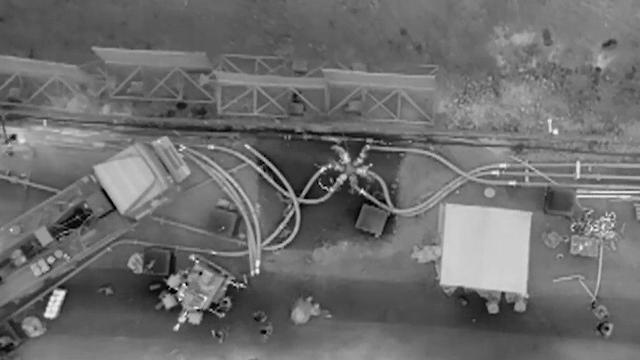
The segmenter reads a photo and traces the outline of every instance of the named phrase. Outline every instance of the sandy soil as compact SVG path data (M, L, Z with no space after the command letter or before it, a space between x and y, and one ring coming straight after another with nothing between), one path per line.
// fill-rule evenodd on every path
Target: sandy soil
M547 119L552 119L560 133L583 133L635 137L640 131L634 121L638 112L634 100L638 90L636 72L640 5L632 0L621 0L568 2L503 0L407 0L400 2L388 0L269 0L263 1L145 0L134 3L122 0L99 1L61 0L7 0L0 3L0 53L78 63L92 60L90 45L154 49L204 50L212 57L225 53L273 54L306 58L314 61L338 59L347 63L355 61L368 63L373 70L408 71L419 64L434 63L442 67L439 127L470 128L524 133L548 131ZM602 47L610 38L617 41L615 46Z

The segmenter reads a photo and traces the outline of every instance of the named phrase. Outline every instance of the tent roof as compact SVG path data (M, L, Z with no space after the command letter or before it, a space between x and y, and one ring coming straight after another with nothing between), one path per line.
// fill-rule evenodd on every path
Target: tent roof
M155 176L145 161L141 156L132 156L127 158L115 159L94 166L94 171L101 184L120 213L125 214L134 206L139 199L148 193L155 183Z
M340 86L362 86L371 88L386 89L403 89L417 91L432 91L436 89L436 78L432 75L410 75L390 73L376 73L336 69L322 69L323 76L329 85Z
M90 76L80 69L78 66L69 64L37 60L4 55L0 55L0 73L7 74L13 74L20 73L26 76L33 77L39 77L48 78L55 75L70 79L79 83L86 83L91 81Z
M179 68L187 70L202 70L206 71L210 70L214 67L205 52L200 52L162 51L133 49L94 47L91 50L107 64L135 66L142 66L162 68Z
M326 86L325 80L321 78L299 77L289 77L273 75L257 75L249 74L214 71L214 74L218 82L224 85L255 86L268 87L283 87L299 89L310 89L323 90Z
M529 261L530 234L532 214L530 212L487 207L447 204L444 211L443 246L441 278L441 285L461 287L483 290L498 291L527 294Z

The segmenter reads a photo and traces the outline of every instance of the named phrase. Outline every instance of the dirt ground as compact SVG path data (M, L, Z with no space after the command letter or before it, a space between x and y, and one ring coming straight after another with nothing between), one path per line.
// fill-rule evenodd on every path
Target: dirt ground
M357 281L319 277L301 281L298 277L277 273L267 273L249 289L234 296L234 308L223 321L207 316L200 326L184 326L178 334L170 331L178 313L152 310L156 299L145 290L150 278L134 275L121 268L107 267L88 270L67 283L70 293L59 319L48 324L49 331L45 336L27 343L22 350L22 359L80 360L91 359L233 360L304 359L316 360L341 359L492 359L504 357L511 359L601 359L622 360L631 359L638 346L633 343L592 341L587 333L583 336L558 338L555 334L575 334L574 313L570 305L555 302L560 317L550 320L537 316L521 316L505 313L503 319L485 315L480 300L475 299L465 308L416 282ZM311 294L334 314L332 319L315 319L305 326L293 326L288 318L291 300L299 296L301 290ZM267 312L274 326L274 332L267 344L260 341L257 324L250 320L252 312L259 309ZM106 297L96 293L96 285L109 281L114 284L115 296ZM222 345L211 338L210 329L228 329L228 338Z
M441 66L438 125L443 128L463 128L525 133L549 131L548 118L560 134L604 134L614 137L636 138L640 130L634 121L639 111L635 103L639 87L636 72L638 61L640 3L632 0L588 0L576 2L501 0L332 0L220 0L142 0L134 3L126 0L5 0L0 3L0 53L75 63L91 61L90 45L153 49L204 50L213 58L224 53L277 54L286 57L300 57L319 62L324 59L366 63L374 70L406 72L420 64L431 63Z
M151 49L201 50L213 58L224 53L276 54L286 57L301 57L316 61L328 59L367 63L372 70L406 72L428 62L440 66L440 103L437 127L453 129L479 129L523 133L544 132L557 127L559 134L601 134L619 138L640 136L637 119L638 63L640 3L632 0L587 0L578 2L539 0L222 0L218 1L198 0L5 0L0 2L0 53L81 64L95 59L89 49L93 45ZM362 200L343 192L323 209L307 209L300 239L294 246L265 258L265 271L292 276L320 276L342 280L413 281L437 300L443 296L433 284L432 268L416 264L409 258L412 245L435 242L435 212L413 219L394 221L380 242L358 234L351 225ZM557 350L550 358L577 358L577 347L593 350L581 358L600 356L603 346L592 341L590 312L581 308L588 301L577 284L555 287L550 280L571 271L582 271L592 279L594 263L567 259L560 261L538 241L540 232L551 225L564 230L566 224L550 224L540 212L539 193L500 191L493 204L534 210L537 233L532 234L532 311L528 314L547 337L530 346ZM638 266L638 247L632 236L638 230L629 207L615 205L627 227L628 238L617 253L608 254L602 293L615 316L633 313L635 300L640 296L634 271ZM410 205L426 192L434 190L450 176L413 157L386 160L385 178L402 189L396 195L399 205ZM61 186L90 171L90 163L106 158L107 152L87 152L76 156L54 151L38 155L41 165L31 167L32 176ZM443 358L450 358L450 339L467 335L471 344L464 355L474 354L472 347L487 341L504 345L512 337L499 333L470 332L449 320L461 321L455 308L434 332L431 325L419 329L429 333ZM263 141L259 144L281 163L288 163L285 172L299 186L311 168L300 171L302 164L320 161L331 154L325 149ZM343 323L351 341L365 343L358 333L365 327L374 334L364 340L376 345L389 333L399 333L379 325L375 301L365 314L357 314L361 298L342 309L345 314L353 313L357 324ZM0 209L2 219L20 213L46 196L36 191L20 192L4 187L0 189L2 199L16 206ZM448 148L446 154L468 167L498 158L499 154ZM632 345L639 325L631 318L616 326L621 342ZM470 186L448 200L489 204L481 195L482 188ZM137 236L185 240L184 233L151 226ZM195 212L180 219L206 222L206 214L190 210L189 197L177 210L178 215ZM97 333L94 338L117 348L123 334ZM389 347L369 345L370 353L401 348L402 338ZM50 341L76 337L71 323L67 331ZM397 321L409 333L411 314ZM63 157L69 171L62 174L57 167ZM263 202L270 195L253 187ZM517 340L525 349L530 337L525 336ZM44 353L50 344L43 340L39 354ZM142 355L151 340L138 346ZM419 345L423 336L414 336L412 342ZM268 216L281 214L277 206ZM609 357L628 359L625 354ZM605 209L608 204L594 204ZM191 238L195 244L204 240Z
M588 307L589 299L577 283L552 284L554 277L582 272L592 287L595 273L595 260L570 257L566 248L549 249L542 244L541 233L551 228L566 235L568 222L548 217L541 212L542 190L498 189L494 199L485 199L482 186L467 185L445 200L449 202L521 209L533 212L529 289L531 297L528 313L515 315L506 304L498 317L488 316L480 298L473 297L466 308L444 295L434 279L433 265L418 264L410 257L412 245L435 243L437 210L416 218L390 221L382 238L376 239L353 229L354 219L362 202L357 195L341 192L324 205L303 208L303 227L296 241L287 249L265 257L264 272L239 299L235 314L224 322L234 330L225 346L213 345L207 331L217 324L209 319L205 325L176 334L169 333L176 314L152 312L153 301L145 291L146 280L125 275L123 268L132 248L119 248L68 283L72 294L61 318L50 324L50 334L21 348L25 359L123 358L146 358L189 359L208 358L245 359L258 355L259 359L391 358L424 359L426 353L442 359L480 358L493 359L505 350L513 359L594 359L598 358L625 359L638 347L634 336L640 324L631 314L640 292L635 271L640 264L635 234L640 231L629 204L583 204L617 212L619 221L626 224L625 238L617 252L607 253L601 295L616 321L616 333L611 342L598 341L593 332L593 319ZM397 183L396 199L401 206L409 206L448 180L451 174L430 161L412 156L398 158L372 155L373 166L390 184ZM90 170L90 165L109 156L107 150L53 146L40 134L31 162L33 180L61 187ZM249 141L273 160L298 190L315 166L333 156L327 144L301 141L284 142L249 136L234 143ZM210 224L210 209L217 196L212 185L176 201L159 213L206 229ZM314 293L319 301L333 311L334 319L293 329L287 319L289 302L300 293ZM145 222L133 236L158 243L218 247L220 241ZM6 205L0 212L0 221L5 221L45 198L46 194L2 183L0 195ZM500 153L464 147L442 147L436 149L463 169L503 160ZM247 317L257 307L270 311L278 328L272 342L260 345ZM265 201L269 187L256 187L255 175L242 168L235 175L258 195L266 218L278 218L283 208L276 202ZM97 296L93 287L109 281L118 289L114 299ZM215 260L240 271L246 271L245 259L229 262ZM228 169L236 164L219 158ZM194 185L204 179L199 177L190 180ZM564 259L558 261L556 253L565 253Z

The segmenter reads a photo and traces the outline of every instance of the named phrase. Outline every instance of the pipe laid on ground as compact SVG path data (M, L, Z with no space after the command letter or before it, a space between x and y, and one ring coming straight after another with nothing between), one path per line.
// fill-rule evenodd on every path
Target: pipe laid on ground
M640 194L640 190L597 190L581 189L577 189L576 192L578 195L582 194L586 195L593 194L606 194L617 195L615 194L625 195Z
M607 180L623 180L638 181L639 185L633 188L640 189L640 176L630 175L614 175L592 174L586 173L588 174L581 174L580 179L585 180L594 180L598 181ZM575 174L563 173L545 173L544 177L559 178L575 179ZM527 175L527 173L523 172L501 171L501 175L519 177L523 177ZM535 174L529 173L528 176L535 176Z
M52 193L57 193L61 190L45 185L44 185L27 180L21 179L17 177L5 175L0 174L0 180L4 180L11 183L19 184L37 189Z
M268 159L262 154L246 143L245 148L267 165L279 179L286 190L286 194L292 203L293 209L295 215L293 232L279 245L282 249L293 240L299 231L301 220L301 212L300 205L298 198L290 184L279 169ZM260 243L260 246L266 247L278 235L265 239L264 243Z
M201 158L206 164L210 166L226 180L229 184L235 193L237 193L243 202L247 209L252 222L246 223L248 232L252 231L253 235L248 243L249 246L250 258L252 258L251 275L258 275L260 267L260 244L262 240L261 233L261 228L259 218L251 200L238 182L220 166L208 157L191 149L191 154L195 155Z
M235 157L239 159L244 162L251 167L266 181L271 185L281 194L286 197L290 196L289 195L286 189L281 186L281 185L274 181L272 177L268 174L258 165L253 161L241 153L233 149L228 148L216 145L210 144L211 145L206 145L192 146L195 147L202 147L212 151L219 151ZM301 204L306 205L311 205L323 202L322 198L314 199L309 199L302 197L298 197L297 201Z
M309 199L305 197L317 179L328 170L327 167L322 167L309 179L300 196L297 196L284 176L275 165L255 149L246 144L245 147L268 166L278 177L281 182L287 189L282 188L276 181L259 166L253 161L243 154L233 149L211 144L205 146L208 150L215 151L220 151L237 158L254 169L265 180L284 196L294 202L312 205L319 204L329 199L333 194L333 192L329 192L319 198ZM290 236L284 241L285 245L289 243L298 232L301 220L301 215L299 205L293 207L291 212L289 212L273 232L263 241L261 246L264 247L270 244L286 226L291 218L291 214L295 215L298 219ZM281 244L273 246L279 248L285 247ZM266 248L264 250L273 251L273 248Z
M443 186L426 200L419 204L409 208L401 209L394 206L391 201L388 188L381 177L377 174L371 171L370 172L375 180L379 183L382 188L386 204L381 202L372 195L363 189L358 189L359 193L379 207L394 214L406 217L416 216L429 210L465 183L469 181L466 177L458 177ZM468 173L477 176L483 176L491 173L492 172L484 169L489 169L489 166L482 166Z
M604 244L601 240L600 242L599 251L598 265L598 269L595 288L594 287L593 296L594 300L596 300L600 291L601 283L603 268L604 245Z
M550 184L546 182L523 182L515 180L488 180L473 176L459 168L441 155L430 151L419 149L399 147L375 146L371 146L370 149L383 152L410 153L421 155L434 159L438 161L455 173L477 183L493 186L512 186L535 187L546 187ZM560 187L577 188L612 189L640 189L640 186L635 186L612 184L585 184L563 183L554 184ZM499 169L504 169L508 168L510 164L506 163L497 163L489 166ZM516 175L524 177L526 175L531 176L531 173L527 174L523 173L515 173ZM640 176L633 178L640 181Z
M253 276L255 272L255 257L256 249L255 243L260 241L255 232L255 214L250 214L250 210L247 206L251 206L250 201L242 189L238 191L237 187L233 186L232 182L221 174L220 167L213 166L214 162L204 155L188 148L185 148L189 158L199 166L202 170L216 181L223 191L228 194L240 212L247 229L247 238L248 252L250 263L250 272ZM237 252L228 252L234 254Z
M635 198L639 198L630 195L610 194L594 194L590 195L576 195L576 198L581 199L611 199L630 200Z
M580 162L580 166L584 169L585 168L591 168L622 169L640 169L640 163L592 163ZM567 169L571 169L575 170L575 162L567 163L535 163L533 162L529 164L538 168L561 168L566 167ZM517 167L524 166L521 164L510 164L509 168L510 167Z
M271 168L285 186L289 185L289 190L283 189L262 169L250 159L235 150L217 146L213 146L212 150L219 150L235 156L253 168L275 188L280 191L284 192L284 196L290 199L301 199L307 204L319 204L329 199L337 189L334 189L321 197L314 199L308 199L305 197L311 189L316 180L328 169L323 167L314 173L305 186L299 196L296 196L286 179L278 169L265 157L260 154L264 163ZM261 250L274 251L278 250L286 246L292 241L299 230L299 225L294 227L294 231L281 243L274 245L269 245L283 230L296 212L295 207L293 207L276 228L266 239L258 241L251 241L247 245L253 247L257 253ZM225 192L231 192L229 195L234 203L240 210L244 208L240 203L242 202L237 193L234 197L234 192L230 185L225 184L221 178L216 181ZM244 256L253 252L251 250L239 251L217 251L211 250L210 254L220 256ZM208 168L205 172L218 178L217 170ZM251 224L248 219L243 216L243 220L248 224ZM207 168L206 164L198 163L199 166ZM204 154L200 154L201 157L207 158ZM250 241L250 235L246 237ZM255 259L251 261L255 265ZM190 153L195 150L189 149ZM258 154L256 149L254 154Z
M538 166L535 166L528 163L514 156L511 156L511 158L532 171L542 177L550 183L553 184L557 184L557 182L551 178L546 174L538 170ZM529 179L528 175L526 178Z

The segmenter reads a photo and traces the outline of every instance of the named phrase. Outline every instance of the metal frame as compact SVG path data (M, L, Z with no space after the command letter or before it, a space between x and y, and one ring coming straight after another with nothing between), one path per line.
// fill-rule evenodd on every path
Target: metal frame
M427 122L433 122L431 114L411 97L410 92L426 93L433 96L435 92L435 75L406 75L387 73L373 73L354 71L348 71L336 69L322 69L323 74L327 82L327 94L328 104L338 96L330 88L348 89L348 95L339 97L336 104L327 106L327 115L332 115L341 110L352 100L359 100L364 107L369 101L373 103L362 111L362 117L371 116L374 112L383 111L389 117L375 118L375 120L412 121L402 117L404 106L409 106ZM393 106L387 105L388 101L395 99ZM383 95L375 95L380 92Z
M88 85L94 80L78 67L73 65L35 60L10 56L0 56L0 74L7 76L0 84L0 94L15 86L20 89L19 104L48 108L55 108L55 98L67 96L81 94L80 83ZM20 105L1 98L0 103L8 105Z
M186 71L180 68L166 69L161 79L155 78L151 84L152 88L144 91L142 95L123 94L137 75L143 76L145 70L144 66L137 66L129 71L126 77L114 85L107 84L107 93L112 99L127 100L139 100L162 101L176 102L181 101L188 103L201 103L210 104L215 102L215 96L208 91L191 77ZM201 97L196 99L185 98L185 85L191 85ZM168 92L171 96L164 96L159 92L163 90Z
M427 75L437 75L439 71L439 67L438 65L430 64L421 64L423 65L419 65L419 68L423 70Z
M326 104L326 86L323 79L303 77L285 77L269 75L254 75L214 71L217 88L217 109L219 115L246 116L288 117L290 112L278 102L284 96L290 94L297 94L304 104L316 113L324 113ZM228 109L233 105L244 99L250 98L251 102L251 107L249 111L245 112L229 111ZM240 88L242 92L227 101L223 97L225 88L229 87ZM322 104L316 104L303 94L307 91L318 91L322 96ZM265 110L271 106L277 109L278 113L269 113ZM275 89L280 93L276 95L269 94L267 89ZM263 103L258 102L260 95L267 101Z
M281 75L288 70L287 67L287 62L284 58L276 56L256 55L234 54L223 54L217 67L216 70L222 72L227 72L258 75Z
M96 60L80 65L80 68L92 77L94 81L94 89L90 89L90 95L94 97L98 98L108 93L109 83L109 78L106 69L105 69L101 60Z
M18 87L25 96L21 99L25 105L59 108L55 102L60 92L64 92L66 97L82 93L93 98L107 97L116 100L199 103L204 104L217 104L218 114L225 115L286 117L290 116L287 102L283 105L282 97L295 93L308 110L324 115L333 115L352 100L359 99L365 107L360 114L372 121L382 120L432 122L431 99L428 107L418 103L415 94L427 94L427 99L435 94L435 78L438 68L432 65L421 65L423 75L410 75L353 71L338 62L322 62L303 74L294 75L289 61L281 57L234 54L223 54L217 72L204 52L193 52L138 50L91 47L100 60L79 66L5 56L0 56L0 73L6 76L0 84L0 93L13 86ZM250 98L249 110L232 111L231 107L239 101ZM142 87L138 94L126 93L132 81L142 81ZM224 97L233 86L244 90L228 101ZM320 91L323 104L316 98L309 97L309 91ZM404 112L409 106L416 119L405 119ZM340 95L336 88L348 92L346 96ZM14 104L0 98L0 103ZM336 68L326 69L331 63Z
M65 89L72 94L80 94L78 87L59 76L55 75L47 79L40 79L31 77L27 74L16 73L12 75L0 85L0 92L2 92L9 88L11 84L17 82L21 90L21 104L28 105L32 105L46 107L52 107L55 105L54 98L57 96L51 93L55 92L60 93L61 88ZM32 86L35 90L25 96L23 95L24 89L28 88L27 84L32 84ZM48 103L38 101L41 96L47 99ZM2 100L0 102L4 104L11 104L10 102ZM55 86L58 86L58 89L51 89Z
M345 65L339 61L335 61L331 62L329 61L325 61L314 67L309 70L306 74L302 75L302 77L323 77L323 73L322 70L328 68L337 68L341 70L350 70L350 67Z
M102 75L106 76L106 89L102 89L99 94L107 94L111 99L149 101L198 103L211 104L215 102L215 95L204 87L189 74L190 72L207 76L213 67L208 61L202 61L203 53L175 52L143 50L111 49L93 47L94 52L101 58L105 65L107 71L101 71ZM141 76L144 86L142 95L122 94L137 76ZM120 76L116 83L110 83L109 79L114 78L114 66L118 66L122 70L126 71L124 77ZM185 91L187 86L192 88L198 96L195 98L185 98ZM158 72L161 77L153 77L150 81L144 72ZM185 65L180 67L180 61L184 61ZM190 56L194 57L193 61L188 61ZM112 52L116 59L109 57ZM161 94L162 91L169 95Z

